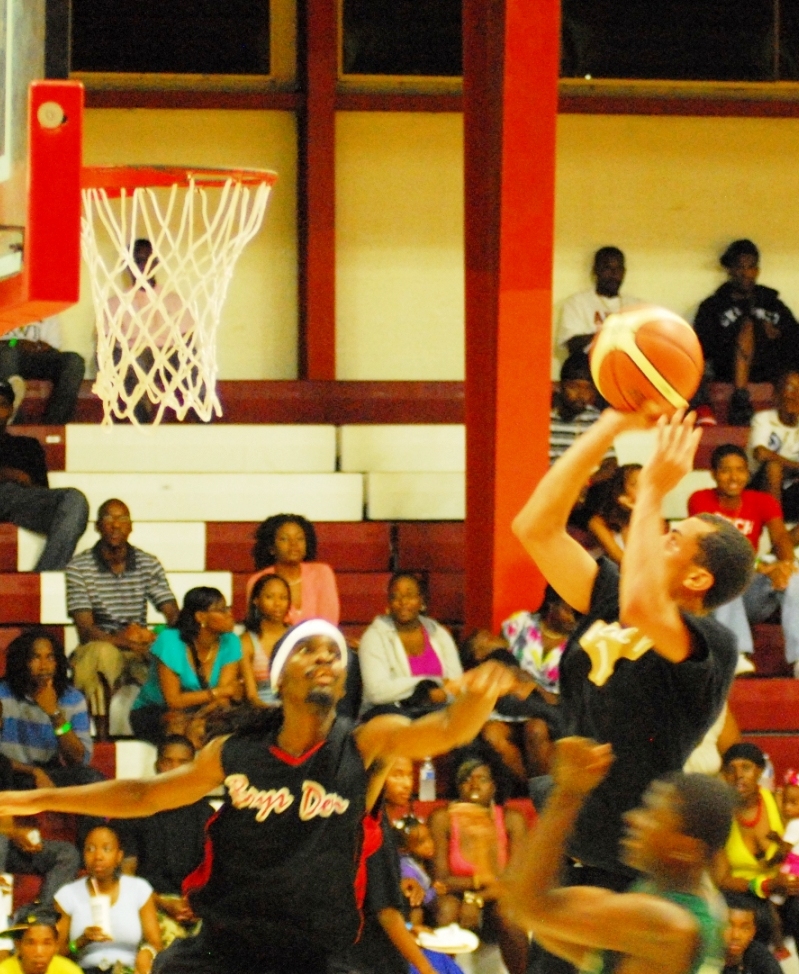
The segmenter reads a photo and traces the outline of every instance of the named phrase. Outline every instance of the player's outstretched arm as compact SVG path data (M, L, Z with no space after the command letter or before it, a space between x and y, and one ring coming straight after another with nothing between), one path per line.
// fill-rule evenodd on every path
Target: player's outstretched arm
M498 697L512 692L517 687L517 678L513 670L494 661L488 661L464 674L458 682L460 689L447 707L413 721L401 716L387 715L377 717L355 729L356 742L366 767L373 770L370 794L374 800L393 760L401 756L417 760L438 755L471 741L475 738L493 710Z
M586 483L597 468L618 434L626 430L646 428L655 421L656 415L648 409L638 413L623 413L608 409L599 418L555 463L539 482L528 501L513 521L512 529L548 581L565 601L577 611L584 613L589 610L591 594L597 572L596 561L566 532L568 517Z
M223 738L212 741L199 752L193 762L177 769L148 779L117 780L79 786L21 791L0 792L0 815L30 815L45 811L52 811L115 818L145 817L157 812L195 803L224 781L220 755Z
M675 974L686 970L697 944L697 927L690 914L666 901L646 894L619 894L593 887L558 887L566 841L587 795L604 778L613 760L611 748L583 738L565 738L558 742L554 773L555 785L541 817L501 880L500 908L506 917L534 935L549 950L580 966L591 951L611 950L627 955L633 963L624 969L635 970L635 961L643 962L640 969Z
M693 467L694 458L703 430L694 427L695 414L679 410L671 418L661 417L658 423L658 433L655 451L640 472L637 497L630 523L621 572L620 593L620 618L623 624L633 626L653 640L655 651L673 662L680 662L692 655L691 636L680 615L679 609L669 588L669 577L662 547L663 527L661 514L663 499ZM679 544L681 527L677 525L672 528L671 536L675 544Z

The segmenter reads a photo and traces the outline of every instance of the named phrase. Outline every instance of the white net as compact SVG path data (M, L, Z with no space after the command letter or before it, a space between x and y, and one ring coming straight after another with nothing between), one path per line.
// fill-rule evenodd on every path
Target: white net
M216 389L217 370L216 335L228 288L238 257L261 226L271 186L271 174L264 174L264 180L251 187L235 175L214 186L199 185L190 174L185 185L177 183L166 189L142 188L109 192L102 188L83 189L82 246L90 274L96 318L97 376L93 389L104 403L104 423L126 419L135 423L160 422L168 408L182 421L192 409L203 422L222 412Z

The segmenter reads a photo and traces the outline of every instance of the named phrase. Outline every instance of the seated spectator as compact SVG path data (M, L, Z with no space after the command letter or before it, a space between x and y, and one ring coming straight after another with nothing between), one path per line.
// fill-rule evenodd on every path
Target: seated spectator
M282 576L266 574L260 577L253 586L249 596L247 614L244 622L245 632L241 638L242 654L241 666L246 698L254 706L279 706L279 698L272 689L270 679L270 661L275 644L288 629L286 619L291 607L291 588Z
M476 758L464 760L459 766L456 775L459 799L447 808L433 811L429 823L435 846L434 879L446 887L447 892L437 897L437 922L443 926L456 922L467 929L480 930L483 940L496 939L508 971L525 971L527 956L527 938L525 932L507 923L496 908L501 876L526 831L524 816L517 810L504 808L496 799L496 786L490 766Z
M247 580L247 600L258 578L266 574L277 574L284 578L290 587L291 605L286 620L291 626L304 619L321 618L337 626L340 618L339 598L334 573L329 565L316 561L317 541L313 525L301 515L279 514L267 518L256 530L256 542L252 550L256 573Z
M420 579L412 573L398 572L389 581L387 614L377 617L363 634L358 654L363 682L363 719L367 720L379 714L398 713L413 717L444 707L449 693L463 673L456 646L449 632L442 626L422 613L426 610L425 597Z
M175 938L183 938L196 932L198 921L182 891L183 880L202 863L205 840L205 827L214 810L204 797L195 803L130 821L126 829L126 854L125 869L147 880L153 888L163 946L168 947ZM194 759L195 747L185 736L171 734L159 745L155 767L157 773L161 774L189 763Z
M606 245L595 252L592 271L595 282L595 288L570 296L563 304L558 331L558 345L567 349L569 355L585 352L607 316L622 309L640 303L640 299L619 293L626 272L624 254L619 248Z
M56 906L63 913L58 922L59 942L62 955L72 954L83 971L108 970L118 963L124 968L135 969L135 974L149 974L154 960L162 946L153 890L149 883L141 878L121 874L120 868L124 854L119 835L113 825L104 825L93 829L87 836L84 845L84 863L87 875L61 888L56 895ZM93 900L106 897L105 924L98 924L96 915L100 912Z
M785 372L778 378L775 388L776 409L757 411L753 420L747 447L753 471L752 488L769 492L781 505L784 517L790 524L799 521L799 370ZM799 544L799 527L792 531L792 544Z
M409 758L399 757L394 760L385 782L383 796L384 809L389 820L393 824L409 815L411 808L410 804L414 793L414 770L413 763Z
M0 933L0 937L11 937L14 942L14 955L0 962L0 974L81 974L81 969L69 959L58 954L58 939L57 922L61 914L50 906L38 903L30 903L22 906L15 912L11 928Z
M397 844L400 855L400 874L403 881L412 881L421 888L423 895L420 905L411 905L410 916L411 923L416 926L435 926L435 914L438 896L446 894L448 890L445 884L432 879L433 863L435 855L435 845L428 825L410 814L395 824L395 831L398 837Z
M754 907L750 899L743 895L728 892L725 896L728 912L728 919L725 931L725 953L723 974L782 974L782 968L774 956L764 944L755 940L756 928Z
M222 593L215 588L200 586L187 592L175 626L164 629L150 648L153 657L148 678L134 702L130 717L135 736L158 745L169 733L184 733L193 716L202 708L206 710L226 706L240 695L240 676L241 644L238 636L233 633L232 609L228 606Z
M737 793L740 803L734 816L731 831L718 865L717 882L721 890L748 895L755 913L759 939L767 943L773 939L776 931L771 915L769 897L777 893L785 900L778 908L785 934L795 937L799 934L799 878L780 873L777 860L783 828L781 817L773 794L758 783L766 762L763 753L755 744L743 742L734 745L725 752L722 765L722 776Z
M52 383L52 390L41 422L45 425L62 425L70 422L73 416L85 370L85 363L82 357L75 352L61 351L62 342L61 323L57 315L40 321L12 329L0 336L0 379L7 382L12 376L19 376L24 380L34 379L47 380Z
M148 602L161 612L169 625L175 625L179 608L158 558L131 545L128 541L133 525L128 507L119 499L109 499L100 506L95 527L101 538L94 547L75 556L66 568L67 609L76 626L80 642L71 657L76 686L83 691L90 703L100 738L107 733L108 715L106 693L125 683L143 684L149 674L150 648L156 636L146 626Z
M603 548L605 554L615 562L620 565L632 511L637 495L637 485L641 464L633 463L618 467L610 479L606 482L607 487L598 510L588 520L588 528Z
M11 762L15 787L23 789L86 784L104 779L104 775L89 766L93 749L86 699L68 680L68 663L60 642L46 630L36 627L24 632L10 643L7 650L5 679L0 684L0 702L2 721L0 736L0 753Z
M739 654L751 655L754 649L750 625L768 619L779 605L782 609L786 657L799 677L799 576L796 572L793 544L784 523L779 503L766 492L746 489L748 470L745 451L732 443L716 447L711 457L711 471L717 487L694 492L688 500L689 516L705 513L717 514L734 524L757 550L763 528L767 529L777 560L770 563L759 561L751 582L742 595L714 611L715 616L736 635Z
M553 396L550 418L549 460L550 466L569 448L576 438L596 421L600 415L599 402L599 395L592 378L588 356L583 353L575 353L566 359L561 368L559 389ZM611 448L605 459L610 461L615 459L615 453Z
M36 572L63 570L74 553L75 547L85 530L88 518L88 504L84 495L75 488L50 488L44 451L39 441L31 437L11 435L6 430L14 408L14 390L8 382L0 381L0 520L46 536L46 543L35 567Z
M799 352L799 325L790 310L779 298L776 290L757 284L760 254L754 243L746 238L731 242L719 260L729 278L716 292L701 303L696 314L694 326L704 354L707 377L712 380L734 384L734 391L729 405L728 422L732 425L749 425L753 411L747 383L774 382L784 370L797 364Z

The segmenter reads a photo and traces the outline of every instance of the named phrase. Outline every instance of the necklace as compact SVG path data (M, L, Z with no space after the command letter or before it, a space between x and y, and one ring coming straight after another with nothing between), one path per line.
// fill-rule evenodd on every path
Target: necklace
M739 823L742 827L750 829L755 828L761 819L763 808L763 803L762 796L758 793L758 801L756 813L754 817L751 821L745 821L740 813L736 816Z

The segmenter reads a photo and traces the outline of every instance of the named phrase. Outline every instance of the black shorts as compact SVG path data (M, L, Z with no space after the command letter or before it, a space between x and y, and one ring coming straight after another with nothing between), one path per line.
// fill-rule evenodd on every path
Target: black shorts
M233 932L215 932L204 925L197 936L174 941L171 946L156 957L152 970L153 974L326 974L328 959L327 953L310 951L307 944L296 944L296 950L277 952L264 945L262 951L254 950L252 944L244 941Z

